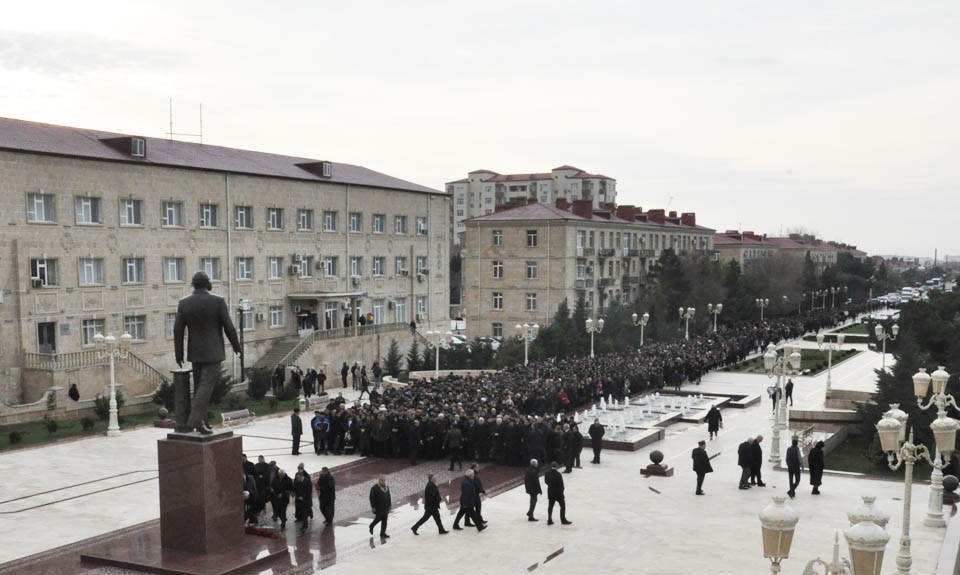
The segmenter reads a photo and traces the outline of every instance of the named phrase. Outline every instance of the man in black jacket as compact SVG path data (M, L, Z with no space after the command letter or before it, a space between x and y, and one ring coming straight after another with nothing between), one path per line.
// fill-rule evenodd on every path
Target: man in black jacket
M535 458L530 461L530 466L526 469L524 478L525 490L530 498L528 513L527 512L528 521L538 521L533 515L537 502L537 496L543 492L540 484L538 462Z
M750 484L762 487L766 485L766 484L762 482L761 474L763 462L763 453L762 448L760 445L763 439L763 435L758 435L751 445L751 455L752 453Z
M800 442L795 436L792 440L792 445L786 449L786 463L788 470L788 479L789 483L788 494L791 498L795 498L795 493L796 487L800 484L802 468L802 458L798 444Z
M594 457L591 463L598 464L600 463L600 457L603 435L604 437L605 430L604 426L599 422L599 418L595 418L594 422L589 428L588 433L591 438L591 443L594 454Z
M741 468L741 476L739 486L740 490L751 489L748 481L750 477L752 462L753 461L752 446L753 439L752 436L738 446L738 464Z
M303 430L302 421L299 415L299 407L295 407L291 416L292 451L292 455L300 455L299 450L300 440Z
M287 508L289 503L290 495L293 490L293 481L281 468L271 483L272 501L272 505L274 510L273 521L281 521L281 529L285 529L287 517Z
M486 520L482 517L482 496L485 495L485 490L479 474L479 465L475 463L470 466L470 468L473 472L473 481L477 496L474 508L475 516L481 523L486 524ZM469 518L465 522L466 526L473 526Z
M320 511L324 518L324 525L328 526L332 525L335 509L335 480L327 467L323 467L318 478L316 486L318 494L319 506Z
M696 495L704 495L702 488L703 482L706 474L713 471L708 455L705 449L706 442L702 440L698 442L698 447L692 450L693 469L697 476L696 491Z
M559 505L561 524L568 525L573 522L566 520L565 511L564 484L562 476L558 470L558 463L554 461L551 464L551 469L545 473L545 482L548 488L548 525L553 525L552 514L555 503Z
M424 512L421 518L413 525L411 529L414 535L418 535L418 530L428 519L432 517L437 525L439 530L439 534L445 534L450 533L443 526L439 512L441 497L436 482L436 478L434 474L429 474L428 481L424 493Z
M476 516L475 507L477 501L479 497L474 482L474 470L468 469L461 483L460 508L454 521L453 530L463 530L459 525L460 519L464 516L476 526L479 532L486 528L482 521Z
M386 483L386 476L380 475L377 483L370 489L369 499L371 508L374 515L374 519L369 526L369 531L372 536L374 528L379 522L380 526L380 538L385 539L390 537L386 532L388 516L391 506L391 499L390 490Z

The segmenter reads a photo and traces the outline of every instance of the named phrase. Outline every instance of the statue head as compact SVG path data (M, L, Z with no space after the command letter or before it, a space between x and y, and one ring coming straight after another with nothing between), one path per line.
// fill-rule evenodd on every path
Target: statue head
M192 285L195 290L203 290L212 291L212 285L209 277L204 271L200 271L195 273L192 279Z

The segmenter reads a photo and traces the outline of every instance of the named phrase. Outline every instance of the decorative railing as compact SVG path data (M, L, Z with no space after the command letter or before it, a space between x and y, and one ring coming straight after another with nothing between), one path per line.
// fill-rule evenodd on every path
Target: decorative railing
M614 285L615 281L615 278L609 277L600 278L597 283L598 287L608 287Z
M598 250L598 257L612 257L616 255L616 248L605 248Z
M575 279L575 289L579 289L594 288L594 279Z
M299 342L281 359L276 363L284 365L292 365L307 350L312 346L316 338L317 331L313 331L301 338Z
M24 358L24 368L29 369L34 369L58 371L91 367L97 367L109 365L109 359L105 357L100 357L96 349L90 349L77 352L59 353L25 353ZM132 352L128 352L127 356L116 359L120 363L124 363L146 378L153 386L158 386L167 379L165 375Z

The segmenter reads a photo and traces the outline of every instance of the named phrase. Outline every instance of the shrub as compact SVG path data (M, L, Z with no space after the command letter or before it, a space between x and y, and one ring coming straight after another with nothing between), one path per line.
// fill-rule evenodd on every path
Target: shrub
M268 401L269 406L271 410L271 411L275 411L277 408L279 404L276 398L274 397L270 397Z
M175 403L174 396L174 387L171 381L164 379L153 394L152 399L153 403L164 406L169 411L173 411Z
M83 431L88 431L92 430L95 424L95 419L88 417L84 417L80 420Z
M251 368L247 370L248 376L248 384L246 392L248 396L256 400L263 399L271 388L272 384L272 376L273 372L267 368Z
M11 444L17 444L21 443L23 439L23 435L21 432L14 430L9 433L8 437Z
M285 385L278 395L275 397L279 401L287 401L292 400L297 398L299 394L297 390L291 385Z
M230 391L232 387L233 379L226 373L226 368L222 367L212 392L210 402L211 405L219 405L223 399Z
M104 394L98 394L94 399L94 412L99 420L107 420L109 416L109 396ZM122 393L118 392L116 396L118 413L124 404L125 400Z
M222 404L225 411L233 411L240 410L246 408L246 401L241 397L235 394L228 394L225 398Z
M44 425L48 432L48 435L53 435L58 429L59 425L57 421L48 415L44 419Z

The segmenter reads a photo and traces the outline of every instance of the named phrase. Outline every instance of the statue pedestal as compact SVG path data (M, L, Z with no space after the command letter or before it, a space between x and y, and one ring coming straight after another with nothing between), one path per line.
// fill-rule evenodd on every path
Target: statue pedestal
M239 471L242 453L242 440L229 431L209 435L172 433L166 440L158 440L159 483L161 535L162 548L204 554L221 552L239 544L244 534L242 473Z

